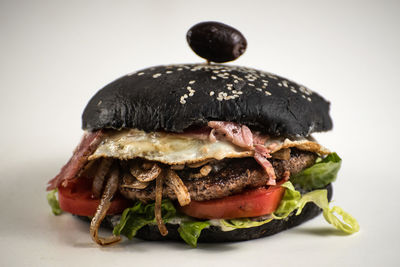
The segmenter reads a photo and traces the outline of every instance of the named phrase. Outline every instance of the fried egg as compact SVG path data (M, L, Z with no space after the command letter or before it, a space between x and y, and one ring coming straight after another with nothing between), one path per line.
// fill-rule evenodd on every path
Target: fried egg
M147 132L136 129L125 130L109 132L93 154L89 158L90 161L102 157L110 157L125 160L136 158L143 158L151 161L155 161L170 165L194 163L210 159L221 160L225 158L234 158L253 157L254 151L245 149L235 145L228 141L224 140L218 140L213 142L208 139L201 139L184 135L162 132ZM296 138L294 141L287 138L269 138L265 145L274 153L281 149L294 147L324 155L329 153L329 151L314 141L304 138Z

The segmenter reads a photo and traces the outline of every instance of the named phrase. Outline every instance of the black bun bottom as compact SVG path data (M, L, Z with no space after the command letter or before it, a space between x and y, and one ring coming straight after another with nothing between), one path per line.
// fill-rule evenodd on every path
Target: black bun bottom
M307 203L303 209L300 215L297 216L294 214L283 220L273 220L270 222L257 227L237 229L232 231L222 231L218 226L211 226L203 230L197 242L210 243L240 241L255 239L272 235L299 225L319 215L323 211L313 203ZM168 231L168 236L162 236L159 232L157 225L148 225L140 229L137 233L135 237L145 240L153 241L170 240L183 241L178 232L179 225L173 224L166 224ZM103 222L102 226L112 229L113 227L111 223L110 217L107 216ZM332 197L332 186L330 183L326 188L328 191L328 200L330 201ZM79 217L86 220L87 220L87 217Z

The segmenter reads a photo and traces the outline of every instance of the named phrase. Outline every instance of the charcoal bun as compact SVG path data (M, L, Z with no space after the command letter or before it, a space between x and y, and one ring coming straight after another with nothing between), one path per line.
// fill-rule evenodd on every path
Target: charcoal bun
M107 128L111 129L136 128L148 131L162 131L181 132L191 126L199 126L206 125L209 120L231 121L237 122L273 135L306 136L313 132L326 131L332 129L332 122L329 113L329 103L319 95L303 86L282 77L258 70L237 66L213 64L188 64L184 65L159 66L146 69L124 76L109 84L95 94L86 107L82 116L82 128L91 131Z
M237 229L232 231L222 231L220 227L216 226L211 226L202 230L201 234L197 242L211 243L220 242L243 241L269 236L294 227L299 225L317 216L322 212L320 208L310 201L304 207L300 215L293 214L286 219L280 220L274 220L258 227ZM179 225L167 223L168 235L166 236L162 236L159 231L157 225L148 225L140 229L137 233L135 237L145 240L153 241L170 240L182 241L182 240L178 232ZM102 224L103 227L113 229L112 220L112 216L106 216ZM328 191L328 200L330 201L332 197L332 186L330 183L326 188ZM82 218L87 220L87 216Z

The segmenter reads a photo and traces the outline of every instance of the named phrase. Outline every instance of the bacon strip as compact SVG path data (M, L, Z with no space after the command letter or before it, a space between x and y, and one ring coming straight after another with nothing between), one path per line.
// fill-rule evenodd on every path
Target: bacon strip
M251 130L246 126L231 122L217 121L208 121L208 126L214 129L218 134L223 134L226 139L236 145L243 148L252 149L253 147L253 136Z
M193 128L185 130L183 133L178 133L179 136L183 136L185 137L198 139L203 140L207 140L210 134L211 130L210 128L205 126L206 127Z
M88 157L95 151L102 140L104 135L104 131L100 130L95 132L87 132L84 134L80 143L76 148L72 156L68 162L62 168L59 174L49 181L48 184L47 190L51 190L55 189L61 185L67 186L68 182L77 176L84 167L88 161Z
M265 146L259 145L255 145L255 151L254 158L263 168L267 174L269 179L267 182L267 185L276 185L276 177L274 169L272 165L268 160L268 158L271 158L271 154L270 156L269 151Z
M215 121L208 122L208 126L212 128L213 138L215 138L215 132L218 134L223 134L224 138L236 145L241 147L255 151L254 155L254 159L261 165L267 174L269 179L267 185L276 185L276 177L274 169L272 165L268 160L269 157L271 159L270 150L263 145L268 138L269 137L258 134L253 134L250 129L246 126L231 122Z

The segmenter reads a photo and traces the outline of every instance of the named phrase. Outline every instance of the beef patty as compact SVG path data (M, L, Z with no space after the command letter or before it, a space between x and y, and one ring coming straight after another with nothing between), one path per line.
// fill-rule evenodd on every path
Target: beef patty
M189 178L189 172L185 170L177 172L187 188L192 200L201 201L225 197L231 195L239 193L245 189L254 188L266 185L268 177L258 163L252 158L242 158L240 159L228 159L218 162L214 172L210 172L207 176L200 178ZM314 164L317 155L313 153L293 149L289 160L270 159L276 174L277 180L282 179L285 171L289 171L291 174L295 174L308 167ZM127 198L144 202L154 201L155 197L155 180L151 184L144 189L136 189L119 186L119 189L122 195ZM163 190L163 198L176 199L176 195L170 187L166 186Z

